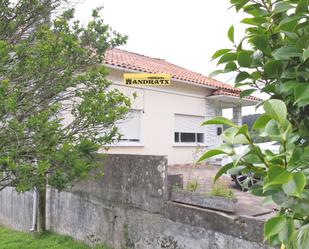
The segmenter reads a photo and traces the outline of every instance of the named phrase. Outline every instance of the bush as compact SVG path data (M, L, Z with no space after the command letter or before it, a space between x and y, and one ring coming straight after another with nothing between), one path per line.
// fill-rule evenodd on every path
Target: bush
M216 179L229 170L235 168L241 172L251 173L264 181L250 188L253 194L264 197L272 201L278 206L279 212L265 223L264 236L272 245L290 249L308 249L309 239L309 121L309 23L308 0L230 0L231 4L237 11L242 10L248 16L240 22L248 25L245 36L237 42L234 36L234 27L229 27L228 38L233 44L232 48L220 49L213 55L213 59L218 59L218 64L225 67L215 73L225 73L236 72L236 87L246 87L241 94L242 99L255 92L262 92L268 94L270 99L263 103L265 114L260 116L255 122L250 131L247 125L239 126L222 117L218 117L203 124L208 125L217 124L229 126L222 136L225 144L214 150L208 151L201 157L199 161L221 154L229 155L234 160L219 170ZM279 152L263 151L255 144L256 138L252 138L252 133L259 138L266 137L280 145ZM247 150L241 155L235 153L234 148L236 144L248 144Z

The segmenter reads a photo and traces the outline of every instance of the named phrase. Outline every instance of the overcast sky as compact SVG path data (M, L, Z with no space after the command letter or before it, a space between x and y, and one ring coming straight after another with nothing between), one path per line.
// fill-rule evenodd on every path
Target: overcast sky
M76 16L85 24L90 17L91 10L98 6L103 6L102 15L106 23L110 25L116 30L129 37L127 44L121 48L129 51L143 54L149 56L164 59L169 62L173 63L199 73L206 75L217 69L215 62L211 62L210 59L213 53L220 48L228 48L232 46L227 37L227 30L232 24L235 25L235 34L236 40L240 39L244 33L244 27L238 23L244 16L238 13L233 9L229 9L230 5L228 0L148 0L81 0L83 3L76 5ZM231 84L233 84L233 75L216 76L218 80ZM250 112L254 112L254 108L249 108Z

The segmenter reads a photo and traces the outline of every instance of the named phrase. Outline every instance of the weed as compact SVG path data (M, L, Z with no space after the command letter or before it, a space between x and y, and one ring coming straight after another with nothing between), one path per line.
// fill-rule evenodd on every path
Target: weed
M213 186L210 192L211 197L212 196L216 196L225 198L230 199L234 199L236 198L234 193L232 189L228 186L227 182L221 179L219 179Z
M191 181L190 181L187 183L186 190L192 192L196 192L199 186L199 184L197 180L193 180Z

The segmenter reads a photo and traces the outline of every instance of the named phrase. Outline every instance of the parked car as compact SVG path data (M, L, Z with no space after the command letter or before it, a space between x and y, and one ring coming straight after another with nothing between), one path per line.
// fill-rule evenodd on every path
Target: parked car
M255 177L254 177L252 173L245 174L240 172L236 172L238 173L229 173L229 174L238 187L244 190L247 190L248 185L249 187L255 184L261 180ZM279 153L279 148L280 146L274 142L268 142L264 143L260 143L258 144L262 151L269 150L276 154ZM234 149L237 154L243 154L246 149L247 149L248 145L242 145L244 146L239 146ZM223 166L233 161L232 160L231 158L227 156L228 157L223 157L221 161L221 166Z

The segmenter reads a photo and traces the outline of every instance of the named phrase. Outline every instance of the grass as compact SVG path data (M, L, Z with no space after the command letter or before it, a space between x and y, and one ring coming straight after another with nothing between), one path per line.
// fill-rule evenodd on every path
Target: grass
M196 192L199 186L199 184L197 180L193 180L191 181L190 181L187 183L186 190L190 192Z
M0 226L0 248L3 249L92 249L110 249L109 247L103 246L90 247L82 243L74 241L71 237L67 236L59 235L49 232L45 232L39 235L35 235L33 234L14 231Z
M225 181L221 179L218 179L218 180L213 186L210 192L210 195L213 196L222 197L228 199L235 199L236 197L233 191L233 190L228 187L228 183Z

